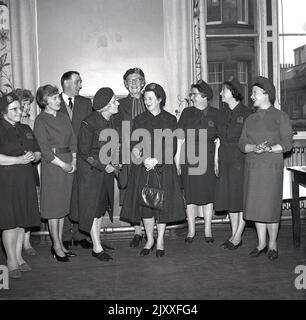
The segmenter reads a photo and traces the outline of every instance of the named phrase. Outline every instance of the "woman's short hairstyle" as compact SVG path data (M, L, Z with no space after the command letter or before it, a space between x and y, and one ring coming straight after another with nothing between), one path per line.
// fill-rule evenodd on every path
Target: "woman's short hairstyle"
M49 84L47 84L47 85L39 87L36 94L36 101L39 106L41 109L45 109L48 103L47 98L59 93L59 92L58 88Z
M161 100L160 104L160 108L163 108L165 106L166 100L166 94L163 88L159 84L155 83L150 83L145 87L144 92L153 91L156 97L156 98Z
M224 86L231 92L234 99L241 102L244 98L243 93L242 95L242 90L233 84L234 83L230 81L226 81L223 83L223 87Z
M25 89L17 88L14 92L16 93L19 99L19 101L20 103L25 100L30 101L31 104L34 100L34 97L31 91L27 89Z

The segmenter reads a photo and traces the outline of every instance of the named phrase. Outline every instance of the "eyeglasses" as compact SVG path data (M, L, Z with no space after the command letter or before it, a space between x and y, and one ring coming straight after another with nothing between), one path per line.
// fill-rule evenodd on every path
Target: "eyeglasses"
M131 84L139 84L141 81L141 79L131 79L126 81L128 82L126 83Z

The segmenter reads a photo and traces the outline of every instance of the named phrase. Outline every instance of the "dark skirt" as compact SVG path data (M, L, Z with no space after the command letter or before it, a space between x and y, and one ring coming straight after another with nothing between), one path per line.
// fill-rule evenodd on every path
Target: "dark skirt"
M141 191L146 182L147 172L143 165L138 165L132 164L128 184L126 191L120 218L123 221L127 221L133 223L138 223L143 218L150 218L154 217L160 223L169 223L186 220L186 216L182 194L176 169L174 165L167 165L157 166L156 169L161 184L161 188L165 191L164 208L162 211L145 207L139 204L138 200L141 195ZM149 186L158 187L158 183L156 177L153 173L150 173Z
M0 229L2 230L13 229L17 227L28 228L38 226L40 225L40 221L36 188L35 178L33 174L33 168L32 164L23 165L0 166L0 193L1 197L0 206Z
M113 210L114 188L114 173L109 174L104 171L97 170L86 163L83 159L79 158L77 163L78 168L74 182L74 188L73 188L70 218L73 221L77 221L79 225L79 229L87 233L90 233L94 219L102 217L108 212L111 221L113 221Z
M201 175L189 175L187 170L195 166L187 165L181 165L181 179L187 206L188 205L191 204L202 206L214 202L215 191L216 179L217 179L214 170L214 152L208 152L207 165L207 169L205 174Z
M238 148L237 144L232 145L221 145L219 151L219 176L217 179L215 195L214 207L216 211L243 212L243 186L244 168L245 156Z

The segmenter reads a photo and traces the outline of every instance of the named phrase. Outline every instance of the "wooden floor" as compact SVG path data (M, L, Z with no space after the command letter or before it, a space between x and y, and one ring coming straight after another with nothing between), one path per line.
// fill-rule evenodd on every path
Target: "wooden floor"
M215 244L207 244L203 239L203 226L198 226L196 238L192 244L183 243L187 229L168 230L166 236L166 255L158 260L155 255L155 251L145 257L139 256L140 248L130 248L128 244L133 234L127 233L105 235L104 240L115 247L114 260L110 262L101 262L91 256L89 250L71 247L79 255L67 263L60 263L54 260L50 253L50 245L46 243L34 245L40 255L26 259L34 270L28 273L24 273L22 278L10 280L10 290L0 290L0 299L99 299L116 300L169 299L173 300L240 299L249 299L254 300L263 299L306 300L306 290L297 290L294 284L296 276L295 269L298 265L306 265L306 225L302 224L302 246L297 249L293 249L291 227L290 223L283 224L279 234L279 259L270 262L265 255L255 258L251 258L247 255L256 245L256 238L255 229L250 227L246 229L243 238L243 246L234 251L225 250L219 246L229 236L229 224L214 225ZM0 252L0 265L5 263L3 252Z

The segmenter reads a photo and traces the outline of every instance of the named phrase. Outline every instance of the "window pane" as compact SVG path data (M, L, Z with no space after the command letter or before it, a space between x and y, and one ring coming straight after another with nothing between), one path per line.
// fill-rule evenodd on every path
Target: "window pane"
M280 48L281 92L280 103L282 110L288 113L292 121L293 128L297 131L306 131L306 45L306 35L295 35L298 34L306 33L306 22L305 18L306 2L297 0L283 0L283 7L279 4L279 29L281 34L279 41Z
M254 33L257 28L255 21L256 4L256 0L226 0L221 1L207 0L207 20L208 26L214 26L214 29L207 29L207 34L214 34L222 32L224 34L233 34L238 33L243 34L250 33ZM241 29L241 23L244 26ZM226 25L226 29L222 27Z
M217 22L222 20L221 13L221 0L207 0L207 22Z
M253 38L217 38L215 39L209 38L207 42L209 74L208 82L212 85L214 93L213 106L219 108L222 103L219 96L221 89L221 84L225 81L233 77L240 81L244 89L244 104L252 106L252 102L250 100L252 80L257 73L257 64L255 52L256 42Z

